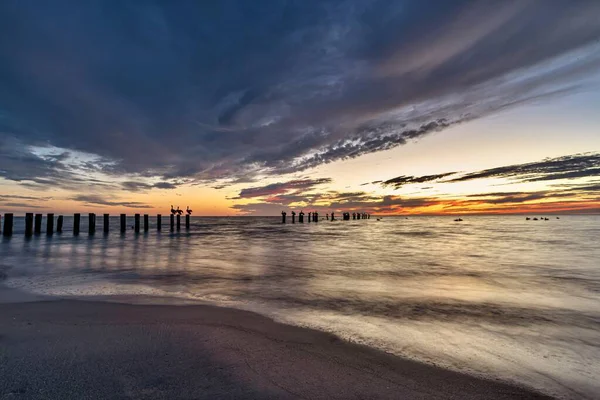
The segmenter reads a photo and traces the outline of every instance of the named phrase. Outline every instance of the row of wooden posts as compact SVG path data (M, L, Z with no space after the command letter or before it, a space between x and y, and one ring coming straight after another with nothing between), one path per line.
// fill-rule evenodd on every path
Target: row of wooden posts
M43 214L26 213L25 218L25 235L30 236L34 234L41 234L41 230ZM6 213L4 216L2 232L3 236L11 236L13 233L13 221L14 217L12 213ZM170 214L170 231L181 230L181 216ZM96 231L96 214L88 213L88 234L93 235ZM54 233L54 213L48 213L46 221L46 234L50 235ZM80 232L81 214L75 213L73 220L73 234L77 236ZM108 234L110 225L109 222L110 214L103 214L103 232ZM125 233L127 229L126 214L120 214L120 231ZM63 216L59 215L56 220L56 233L62 233L63 229ZM136 233L140 233L140 214L135 214L133 228ZM143 214L143 232L149 231L149 214ZM156 218L156 227L159 232L162 228L162 215L158 214ZM185 215L185 228L190 229L190 215ZM2 218L0 215L0 223Z
M362 219L370 219L370 213L361 213L355 212L351 214L349 212L345 212L341 214L343 220L350 220L351 215L353 220ZM308 212L308 222L319 222L319 212ZM298 215L298 223L304 223L304 218L305 214L302 210ZM336 221L335 212L331 212L331 220L328 212L326 215L326 220ZM287 220L287 212L282 210L282 223L286 224ZM291 215L291 222L294 223L296 222L296 212L292 210Z

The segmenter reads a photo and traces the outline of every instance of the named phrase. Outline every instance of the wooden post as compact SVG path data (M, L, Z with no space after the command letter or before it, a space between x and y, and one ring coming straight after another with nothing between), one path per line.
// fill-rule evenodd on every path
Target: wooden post
M148 232L149 228L149 218L148 214L144 214L144 232Z
M186 230L189 230L190 228L190 216L188 213L185 217L185 222Z
M161 228L162 218L161 214L158 214L157 217L157 231L161 231Z
M46 231L47 235L52 235L54 230L54 215L53 213L49 213L48 215L47 213L47 226Z
M126 214L120 214L120 232L122 233L126 232Z
M177 225L177 230L179 231L181 228L181 221L180 221L181 219L179 213L176 217Z
M103 231L104 233L108 233L109 231L109 221L110 217L109 214L103 214Z
M73 227L73 234L75 235L79 235L80 231L80 219L81 215L79 213L75 213L77 214L74 214Z
M36 234L40 234L41 232L41 227L43 215L41 214L35 214L34 227L34 233Z
M62 233L63 223L63 216L61 215L59 215L57 219L57 233Z
M4 216L3 235L6 237L11 236L13 231L13 214L11 213L6 213Z
M31 236L33 233L33 213L26 213L25 220L25 235L27 236Z
M96 217L95 213L89 213L88 220L89 221L88 226L88 231L89 235L93 235L95 234L96 226Z
M174 229L174 216L172 213L170 216L170 230L173 231Z
M140 231L140 214L135 214L134 219L134 227L135 233L139 233Z

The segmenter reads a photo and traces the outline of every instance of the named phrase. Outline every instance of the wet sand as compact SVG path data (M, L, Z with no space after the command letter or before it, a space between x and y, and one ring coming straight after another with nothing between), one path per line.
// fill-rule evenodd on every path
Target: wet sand
M548 397L508 384L481 379L404 359L362 346L345 342L330 334L282 324L251 312L208 306L140 305L65 300L0 303L0 399L269 399L273 398L328 399L536 399Z

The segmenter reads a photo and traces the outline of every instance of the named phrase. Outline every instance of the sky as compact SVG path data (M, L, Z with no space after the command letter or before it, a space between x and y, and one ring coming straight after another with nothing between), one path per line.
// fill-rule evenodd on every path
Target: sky
M354 0L172 1L72 0L4 0L0 8L0 212L168 213L171 205L192 208L195 215L278 215L282 210L361 211L376 214L569 213L600 213L600 2L580 0L449 1Z

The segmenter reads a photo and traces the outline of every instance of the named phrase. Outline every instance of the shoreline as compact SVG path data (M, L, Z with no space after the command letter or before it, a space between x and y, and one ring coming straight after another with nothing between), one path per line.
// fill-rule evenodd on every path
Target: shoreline
M546 395L509 383L472 376L392 355L366 346L343 341L333 334L280 323L254 312L208 305L181 305L135 304L99 301L28 298L17 302L0 302L0 376L0 397L15 395L26 399L49 398L324 398L493 399L551 399Z

